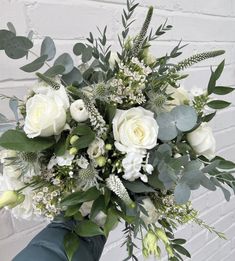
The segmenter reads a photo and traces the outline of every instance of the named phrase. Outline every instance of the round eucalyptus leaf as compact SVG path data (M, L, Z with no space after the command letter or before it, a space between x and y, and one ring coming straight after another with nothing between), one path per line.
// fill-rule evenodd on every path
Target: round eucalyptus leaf
M0 50L4 50L6 45L9 40L15 37L15 34L13 32L6 30L0 30Z
M62 80L63 78L63 80L66 84L71 85L77 86L81 83L83 82L83 77L80 71L75 66L72 71L70 73L63 75Z
M171 113L164 112L160 114L159 115L157 118L157 122L159 126L159 130L158 137L160 140L166 141L174 139L177 135L178 133L177 129L175 125L175 120Z
M51 67L43 74L46 76L52 78L58 75L62 75L65 70L65 67L61 65L55 65Z
M5 47L5 52L7 56L13 59L19 59L27 55L28 54L28 50L32 48L33 47L33 43L26 37L20 36L16 36L7 41L7 43Z
M82 54L82 62L85 63L86 63L91 60L92 56L93 48L89 46L85 49L84 50Z
M46 55L48 56L47 61L48 61L52 60L55 56L56 52L56 48L53 40L49 37L45 37L45 38L42 43L41 48L41 56Z
M197 114L194 108L191 107L186 105L182 105L174 108L171 112L171 113L174 117L176 126L178 129L179 130L183 132L191 130L196 124L197 122Z
M73 50L73 51L76 56L80 56L82 54L86 48L86 46L82 43L78 43L74 45Z
M183 204L187 203L190 198L191 192L189 186L185 183L180 183L176 185L174 192L175 201L179 204Z
M73 60L69 54L67 53L65 53L61 55L55 60L54 65L60 65L64 66L65 70L63 73L63 74L67 74L71 72L73 70L74 66Z

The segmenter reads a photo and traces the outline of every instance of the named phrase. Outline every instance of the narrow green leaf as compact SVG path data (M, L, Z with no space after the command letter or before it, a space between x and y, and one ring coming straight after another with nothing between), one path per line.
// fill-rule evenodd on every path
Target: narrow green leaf
M32 62L20 68L22 70L26 72L34 72L40 69L44 64L48 57L47 55L43 55Z
M179 245L180 245L184 244L188 241L184 239L176 239L172 240L173 243Z
M208 85L207 89L208 95L212 94L216 86L216 78L214 72L212 71L210 79Z
M107 238L109 234L113 229L114 229L118 222L118 216L116 212L115 212L111 209L109 209L108 212L106 221L104 227L104 233Z
M14 26L11 22L8 22L7 25L8 29L13 33L16 35L16 30Z
M31 152L37 152L42 151L52 146L55 142L53 138L49 138L37 137L32 139L28 138L24 132L17 130L10 130L6 132L0 137L0 144L3 148L10 149L18 151Z
M87 220L81 222L76 226L75 230L78 235L82 237L91 237L100 235L104 235L104 233L103 231L98 225L91 221Z
M75 233L71 232L69 233L67 233L64 238L64 245L66 256L67 254L68 261L72 261L74 255L78 249L79 245L79 238Z
M209 102L208 101L207 106L208 106L213 109L223 109L229 106L231 103L223 100L214 100Z
M79 137L79 139L72 145L78 149L82 149L87 148L90 144L95 138L95 134L96 133L92 132L90 133L87 135L86 135Z
M216 86L214 89L213 93L219 95L225 95L230 93L234 91L234 88L230 87L220 86Z
M225 60L223 60L218 66L215 71L214 73L215 77L215 78L217 81L220 77L224 69L225 64Z
M191 256L189 252L183 247L180 245L172 244L172 246L175 250L181 254L182 254L190 258L191 258Z
M203 122L208 122L212 120L216 114L216 111L212 113L204 116L202 119Z
M143 182L139 181L135 181L131 182L127 181L122 181L125 187L132 192L137 193L154 192L156 191L152 188L144 184Z
M92 206L91 213L90 212L90 217L91 219L95 218L97 214L101 211L104 211L105 209L105 199L103 195L102 195L98 197L94 202Z

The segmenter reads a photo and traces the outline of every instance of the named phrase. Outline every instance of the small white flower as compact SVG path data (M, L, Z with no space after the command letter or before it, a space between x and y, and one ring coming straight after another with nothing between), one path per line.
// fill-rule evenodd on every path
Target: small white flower
M96 138L89 146L87 152L89 156L90 159L94 159L99 157L105 153L105 144L103 140L99 138Z
M142 200L143 202L143 206L146 211L148 215L148 216L141 212L140 217L144 222L146 225L147 227L150 224L155 224L157 221L159 217L159 215L156 209L156 208L152 202L150 198L146 198Z
M63 166L71 166L74 158L75 156L70 154L67 150L66 153L62 156L53 156L50 160L47 167L49 171L50 170L56 165Z
M77 122L82 122L86 121L89 117L89 115L84 103L82 99L80 99L75 101L71 104L70 108L70 112L73 119Z
M190 91L190 95L191 93L193 97L197 96L201 96L201 95L205 94L205 90L201 88L194 86Z
M87 169L87 168L89 164L88 160L84 157L82 155L76 162L79 167L83 169Z
M147 176L141 173L141 171L143 159L145 155L143 154L138 153L134 152L130 152L128 153L127 153L125 158L122 161L122 165L124 169L124 173L123 178L130 181L133 181L141 177L142 181L147 182Z
M60 185L61 181L59 178L56 178L52 180L53 185L58 186L56 185Z
M198 155L202 155L206 157L206 158L210 160L214 158L215 156L216 146L216 142L211 128L204 122L196 129L187 135L187 137L188 141L194 150Z

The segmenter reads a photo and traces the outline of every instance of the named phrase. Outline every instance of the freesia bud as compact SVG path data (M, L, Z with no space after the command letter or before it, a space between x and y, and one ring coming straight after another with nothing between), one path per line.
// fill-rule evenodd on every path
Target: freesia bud
M80 138L76 135L73 135L70 139L70 144L72 145Z
M109 151L110 150L112 150L112 145L110 144L106 144L105 147L105 149Z
M101 167L105 166L106 162L106 158L104 156L100 156L94 160L96 161L96 162L99 167Z
M17 203L18 201L18 195L16 191L6 191L1 195L0 200L0 209L9 205L13 205Z
M163 229L159 228L157 228L155 232L157 236L157 237L163 241L165 245L169 244L169 240L167 236L166 235L165 231Z
M151 230L149 230L147 234L145 236L143 240L143 249L142 251L145 258L149 257L150 255L154 255L156 257L160 258L160 254L159 249L157 245L158 238L157 237L155 233Z
M70 155L76 155L78 151L78 149L74 147L70 149L69 152Z

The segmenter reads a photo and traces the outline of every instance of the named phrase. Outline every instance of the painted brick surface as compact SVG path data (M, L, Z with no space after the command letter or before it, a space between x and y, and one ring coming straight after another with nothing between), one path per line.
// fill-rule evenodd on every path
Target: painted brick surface
M174 25L174 29L158 41L153 43L153 52L158 56L170 51L181 39L190 46L185 48L184 58L194 53L206 50L222 49L226 50L226 64L224 73L220 83L235 87L235 0L158 0L140 0L141 6L135 15L141 19L132 27L132 32L136 31L140 25L147 6L152 4L155 8L154 22L157 26L167 18L169 22ZM108 23L109 28L108 39L112 43L121 27L119 18L126 0L0 0L0 28L4 27L7 21L13 21L19 33L27 34L32 29L35 33L34 41L36 45L36 51L39 50L41 39L47 35L52 36L56 42L58 53L67 52L72 53L72 47L76 40L86 38L90 30L95 31L98 24L101 28ZM187 247L192 252L192 261L235 261L235 198L233 197L229 203L225 202L221 190L214 193L202 189L195 192L192 197L194 206L201 211L201 217L211 225L222 231L226 232L228 240L223 241L194 225L183 226L176 234L180 237L186 237L189 241ZM24 247L27 243L45 224L21 221L13 219L8 212L1 210L0 215L0 261L10 261L12 257ZM33 84L34 76L20 71L19 67L26 63L22 60L12 61L0 52L0 93L22 97L25 95L27 89ZM231 107L218 113L217 119L212 122L218 146L218 153L235 161L235 103ZM218 58L211 61L206 61L188 70L190 76L184 82L184 86L189 89L195 86L206 88L210 71L208 65L216 66L222 58ZM120 261L125 257L125 248L120 249L122 241L121 224L111 235L104 251L101 261L115 260ZM0 101L0 111L12 119L13 117L5 101ZM235 94L228 95L227 99L234 102ZM139 260L144 260L138 251ZM166 261L166 256L161 259Z

